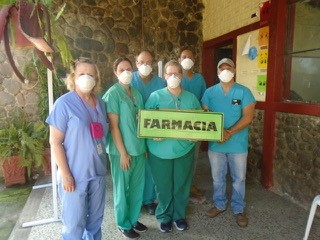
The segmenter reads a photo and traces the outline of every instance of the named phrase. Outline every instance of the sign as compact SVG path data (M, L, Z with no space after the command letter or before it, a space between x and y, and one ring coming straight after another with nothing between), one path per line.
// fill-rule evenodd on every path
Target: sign
M223 114L215 112L170 110L139 110L138 127L138 137L145 138L163 138L186 139L194 140L217 141L222 139L223 129Z

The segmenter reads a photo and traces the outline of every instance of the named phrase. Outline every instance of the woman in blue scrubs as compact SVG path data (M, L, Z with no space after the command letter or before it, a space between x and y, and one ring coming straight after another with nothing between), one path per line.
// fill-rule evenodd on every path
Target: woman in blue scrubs
M119 230L126 238L139 238L139 233L147 231L147 227L138 221L142 204L145 178L145 170L146 150L145 139L137 138L137 128L138 124L137 119L139 109L143 109L144 105L142 96L135 88L131 87L132 75L133 68L130 59L123 57L119 57L114 63L114 73L118 79L118 83L116 83L104 94L103 99L106 102L111 134L108 135L107 142L107 152L109 156L113 181L114 201L114 208L116 221Z
M108 131L108 125L106 121L106 114L104 102L96 96L100 90L100 85L101 81L97 67L90 59L82 58L74 62L69 76L67 80L67 86L70 91L57 99L49 116L46 121L50 126L50 141L52 156L58 167L58 185L62 206L62 221L63 225L62 234L62 239L67 240L92 239L101 240L101 226L103 218L105 203L106 181L106 169L105 138Z

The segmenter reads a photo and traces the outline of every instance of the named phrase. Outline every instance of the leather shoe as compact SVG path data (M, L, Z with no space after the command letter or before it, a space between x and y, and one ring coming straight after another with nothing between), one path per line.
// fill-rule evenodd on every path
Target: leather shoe
M246 213L238 213L240 214L236 214L236 220L237 224L241 227L247 227L248 223L248 219L245 214Z
M206 215L209 217L213 218L217 216L225 211L225 209L223 210L221 210L215 207L211 208L211 209L207 211Z

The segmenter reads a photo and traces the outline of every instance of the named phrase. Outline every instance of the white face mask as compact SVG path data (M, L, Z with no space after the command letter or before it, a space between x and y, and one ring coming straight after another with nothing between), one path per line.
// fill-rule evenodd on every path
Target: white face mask
M144 64L138 67L138 69L139 73L144 76L149 76L149 75L152 71L152 67L150 65L146 65Z
M91 91L94 87L96 83L93 77L89 75L85 74L78 77L75 81L76 87L77 85L81 92L87 93Z
M181 61L181 66L182 66L184 70L188 70L192 68L194 64L194 63L190 58L186 58Z
M132 79L132 73L133 72L129 71L126 70L122 72L118 77L119 81L123 84L125 85L129 85L131 83Z
M176 88L180 85L181 79L174 75L171 75L167 80L167 84L170 88L174 89Z
M226 69L222 71L218 76L221 81L225 83L227 83L231 81L234 76L234 73L233 73L229 70Z

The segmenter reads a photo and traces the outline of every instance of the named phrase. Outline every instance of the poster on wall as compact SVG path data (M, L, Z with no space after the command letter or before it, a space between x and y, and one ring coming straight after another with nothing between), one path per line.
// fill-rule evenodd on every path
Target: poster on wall
M257 101L265 101L267 85L267 74L268 52L269 32L269 28L268 26L237 36L237 45L236 74L236 80L237 82L246 86L251 90Z

